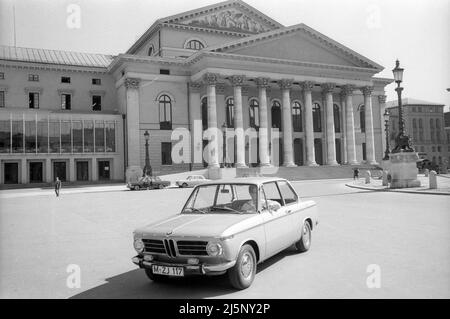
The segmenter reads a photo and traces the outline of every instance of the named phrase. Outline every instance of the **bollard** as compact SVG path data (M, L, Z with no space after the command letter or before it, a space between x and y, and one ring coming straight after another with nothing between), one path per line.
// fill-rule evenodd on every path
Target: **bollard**
M388 177L388 173L387 171L383 171L382 180L382 186L388 186L389 184Z
M429 188L432 189L437 189L437 173L435 171L431 171L429 174Z
M424 171L425 177L428 177L429 175L429 169L425 169Z
M371 180L371 173L370 171L366 171L365 174L365 184L370 184Z

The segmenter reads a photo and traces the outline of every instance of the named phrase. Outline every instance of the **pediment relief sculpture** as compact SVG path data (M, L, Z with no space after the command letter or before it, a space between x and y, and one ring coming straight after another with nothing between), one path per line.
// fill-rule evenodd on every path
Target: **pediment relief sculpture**
M185 22L189 25L203 27L210 27L220 29L228 29L240 32L243 31L247 32L260 33L270 31L270 30L265 28L262 24L252 19L248 16L241 12L236 10L227 10L198 18Z

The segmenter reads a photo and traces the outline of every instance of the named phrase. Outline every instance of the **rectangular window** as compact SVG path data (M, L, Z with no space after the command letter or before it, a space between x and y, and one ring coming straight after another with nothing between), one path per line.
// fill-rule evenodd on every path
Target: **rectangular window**
M106 152L115 152L115 124L114 122L110 122L105 124L106 144Z
M0 123L0 153L10 153L11 149L11 140L10 121L8 120L1 120Z
M4 72L0 72L0 80L1 80L5 79Z
M5 93L4 91L0 91L0 108L3 107L5 107Z
M71 94L61 94L61 109L64 110L71 110Z
M287 182L278 182L279 189L281 193L283 198L286 205L288 205L292 203L296 203L298 199L297 195L295 193L292 189Z
M61 83L71 83L71 78L69 77L61 77Z
M92 85L101 85L101 79L97 78L93 78L92 81Z
M162 142L161 145L161 151L162 165L172 165L172 159L171 155L172 149L172 143L168 142Z
M160 74L165 75L170 75L170 70L166 69L160 69Z
M82 122L80 121L73 121L72 124L73 145L73 153L82 153L83 151L83 129Z
M105 143L104 126L104 122L102 121L96 121L95 124L95 151L98 152L105 152Z
M93 96L92 97L92 110L95 111L101 111L101 96L95 95Z
M362 154L364 162L366 160L367 160L366 144L367 143L362 143Z
M48 121L46 120L39 120L37 123L37 143L38 153L48 153Z
M24 148L24 138L23 125L23 121L21 120L13 120L12 123L12 149L13 153L23 153L24 151L23 146Z
M29 95L29 108L31 109L35 109L39 108L39 93L34 92L30 92Z
M60 145L61 147L60 140L60 122L58 121L50 121L49 124L49 144L50 146L49 153L60 153Z
M71 129L71 125L70 121L62 121L61 124L61 152L64 153L71 153L72 149L71 146L72 142Z
M84 152L87 153L93 153L94 151L94 128L93 121L87 120L88 121L84 121Z
M28 81L37 82L39 81L39 75L33 74L29 74L28 77Z
M25 121L25 147L26 153L35 153L36 151L36 123L33 119L33 121Z

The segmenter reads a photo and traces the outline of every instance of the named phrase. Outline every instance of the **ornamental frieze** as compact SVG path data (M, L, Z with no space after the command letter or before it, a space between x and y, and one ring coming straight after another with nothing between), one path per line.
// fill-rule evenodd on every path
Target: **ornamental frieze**
M191 26L202 27L231 30L239 32L243 31L247 32L260 33L266 32L271 30L265 28L262 24L258 22L241 12L236 10L226 10L214 14L208 15L191 20L189 20L185 23Z

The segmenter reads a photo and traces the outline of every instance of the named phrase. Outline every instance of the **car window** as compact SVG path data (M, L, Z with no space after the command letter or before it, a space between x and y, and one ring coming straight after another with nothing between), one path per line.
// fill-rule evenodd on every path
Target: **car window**
M284 205L278 188L275 182L271 182L263 185L264 189L264 191L267 200L270 200L278 202L280 205Z
M284 181L279 181L278 184L280 191L284 200L286 204L287 205L292 203L296 203L298 199L297 195L295 193L288 183Z
M234 192L231 186L232 185L222 185L221 187L220 185L219 191L217 195L216 205L221 205L231 203L234 199Z

